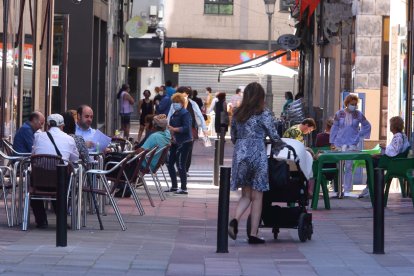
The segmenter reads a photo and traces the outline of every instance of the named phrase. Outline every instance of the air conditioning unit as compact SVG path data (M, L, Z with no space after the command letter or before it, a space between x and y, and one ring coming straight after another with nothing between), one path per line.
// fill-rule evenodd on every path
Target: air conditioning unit
M279 12L290 12L289 8L294 5L295 5L295 0L280 0L279 3Z

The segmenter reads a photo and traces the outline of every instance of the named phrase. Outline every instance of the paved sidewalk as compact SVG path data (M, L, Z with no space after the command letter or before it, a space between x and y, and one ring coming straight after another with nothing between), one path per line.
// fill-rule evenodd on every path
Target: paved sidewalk
M119 203L128 228L125 232L121 231L112 210L107 206L108 215L103 217L105 230L100 232L95 215L89 215L87 226L80 231L68 231L68 246L64 248L55 248L55 222L52 214L49 214L50 228L46 230L37 230L32 224L28 232L23 232L16 228L8 228L5 224L5 217L2 212L0 231L0 273L6 275L57 275L124 275L306 275L414 275L414 211L409 199L400 199L399 194L393 194L385 214L385 255L372 255L372 209L368 200L348 199L332 199L332 210L321 210L313 211L314 234L311 241L304 243L299 241L296 229L281 229L278 240L274 240L270 229L261 229L259 234L267 240L265 245L249 245L246 240L245 217L240 224L239 240L235 241L229 240L229 253L216 253L216 247L218 200L218 191L217 187L194 188L198 185L190 185L188 196L169 195L165 202L155 198L155 189L152 190L156 204L155 208L151 207L140 190L146 212L145 216L139 216L131 199L121 199ZM239 193L231 192L231 214L234 209Z
M167 195L167 200L161 202L153 186L150 187L157 207L151 207L143 191L139 190L146 214L140 217L131 198L122 199L118 201L128 229L122 232L110 205L106 209L108 214L102 218L105 230L100 231L95 215L88 215L87 226L79 231L68 231L68 246L63 248L55 248L55 220L53 214L49 214L49 229L41 230L34 228L33 219L28 231L23 233L18 227L8 229L2 203L0 203L0 271L1 275L163 275L189 276L198 275L340 275L414 275L414 209L410 199L402 199L400 194L391 194L388 207L385 212L385 255L372 255L373 241L373 211L368 199L331 199L331 210L323 210L323 200L319 200L319 209L313 213L314 234L311 241L300 243L296 229L281 229L278 240L274 240L270 229L260 229L260 235L266 239L266 245L248 245L246 237L246 216L240 222L239 237L237 241L229 240L229 253L216 253L218 198L218 188L206 182L200 183L189 181L189 195ZM194 151L192 171L212 169L210 150L197 146ZM234 214L234 209L241 192L231 192L230 214ZM231 147L227 147L225 158L225 164L231 163Z

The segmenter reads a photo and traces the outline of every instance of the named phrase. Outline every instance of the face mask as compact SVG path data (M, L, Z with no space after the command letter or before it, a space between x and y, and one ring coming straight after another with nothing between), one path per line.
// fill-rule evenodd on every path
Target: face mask
M181 109L182 108L182 104L180 103L172 103L173 110L177 111Z
M351 112L356 110L356 105L348 105L349 112L350 110Z

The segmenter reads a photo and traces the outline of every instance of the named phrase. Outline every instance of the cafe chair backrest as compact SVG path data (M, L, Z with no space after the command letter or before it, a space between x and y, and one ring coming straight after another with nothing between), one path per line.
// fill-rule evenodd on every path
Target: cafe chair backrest
M408 147L405 151L393 157L390 157L386 155L382 155L379 160L378 167L381 168L387 169L391 160L399 158L407 158L408 155L411 148L412 147Z
M56 190L57 184L57 165L62 161L61 157L54 155L34 155L30 158L31 168L31 185L34 190Z

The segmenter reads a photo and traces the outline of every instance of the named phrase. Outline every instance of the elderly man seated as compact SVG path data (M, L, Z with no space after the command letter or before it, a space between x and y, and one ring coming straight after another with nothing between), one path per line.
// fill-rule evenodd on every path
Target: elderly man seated
M46 132L43 132L36 135L34 140L32 154L36 155L41 154L57 155L62 157L64 160L68 160L72 162L78 161L79 155L74 139L70 136L63 132L64 120L63 116L59 114L52 114L47 117L47 123L50 129ZM47 228L48 224L47 217L44 206L44 202L40 200L32 200L31 204L35 218L37 228ZM53 207L55 207L55 202L52 200Z

